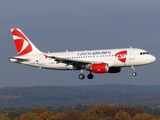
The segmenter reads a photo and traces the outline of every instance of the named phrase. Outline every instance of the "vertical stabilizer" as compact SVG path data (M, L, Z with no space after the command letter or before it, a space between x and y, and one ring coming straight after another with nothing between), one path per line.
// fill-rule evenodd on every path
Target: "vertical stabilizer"
M37 49L34 45L25 35L19 28L13 28L15 29L11 29L11 31L13 38L16 48L18 56L28 55L33 54L37 54L42 53L41 51Z

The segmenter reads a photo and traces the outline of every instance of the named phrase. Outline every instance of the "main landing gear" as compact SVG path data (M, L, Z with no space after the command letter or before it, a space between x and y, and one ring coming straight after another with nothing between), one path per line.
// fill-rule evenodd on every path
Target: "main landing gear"
M84 76L83 71L82 69L81 72L78 76L79 79L82 80L85 78L85 74ZM93 79L94 76L93 75L91 72L90 70L90 72L87 76L88 79Z
M78 75L78 78L81 80L85 78L85 75L81 73L81 74Z
M135 72L135 66L131 66L132 70L132 75L135 76L138 74Z
M90 72L87 76L88 79L93 79L94 76L93 75L91 72L90 70Z

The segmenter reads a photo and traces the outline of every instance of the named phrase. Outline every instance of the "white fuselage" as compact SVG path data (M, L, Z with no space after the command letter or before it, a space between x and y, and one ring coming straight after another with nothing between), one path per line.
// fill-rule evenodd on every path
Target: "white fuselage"
M149 64L155 61L156 58L152 55L147 53L148 52L142 49L132 48L124 48L122 49L112 49L94 50L79 51L67 52L69 51L63 52L47 53L43 53L31 55L25 55L25 58L29 59L29 61L23 61L19 62L19 60L12 58L10 58L10 61L31 66L48 69L63 70L78 70L78 68L77 68L72 65L61 62L57 62L54 58L47 57L50 56L55 56L59 58L77 61L83 61L93 63L107 63L109 67L120 67L139 66ZM18 55L17 59L19 57ZM19 56L22 57L24 56Z

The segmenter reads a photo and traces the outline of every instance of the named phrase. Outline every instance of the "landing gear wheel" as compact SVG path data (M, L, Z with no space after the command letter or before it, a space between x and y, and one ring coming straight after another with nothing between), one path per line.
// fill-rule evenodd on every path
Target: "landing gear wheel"
M80 80L84 79L85 77L85 75L83 74L79 74L78 77Z
M133 72L132 75L135 76L138 74L135 72Z
M135 66L131 66L132 70L132 75L135 76L138 74L135 72Z
M93 77L93 74L89 73L91 74L88 74L87 78L89 79L93 79L94 75Z

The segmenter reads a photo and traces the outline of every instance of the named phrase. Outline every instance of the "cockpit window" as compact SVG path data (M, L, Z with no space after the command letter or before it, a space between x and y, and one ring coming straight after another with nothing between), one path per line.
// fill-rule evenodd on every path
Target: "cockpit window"
M150 54L148 52L140 52L140 55Z

